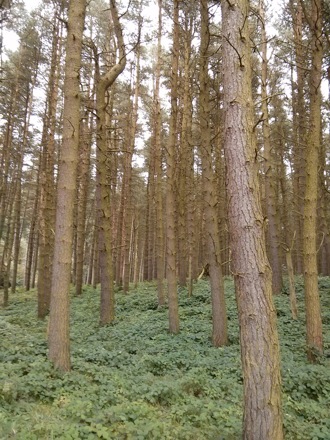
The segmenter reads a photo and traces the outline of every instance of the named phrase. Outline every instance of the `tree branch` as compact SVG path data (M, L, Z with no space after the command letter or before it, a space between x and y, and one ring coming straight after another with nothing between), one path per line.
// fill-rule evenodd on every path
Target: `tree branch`
M110 0L110 9L113 21L115 34L117 40L119 53L119 59L117 63L107 72L100 78L100 87L104 89L104 92L113 84L116 79L123 71L126 65L126 51L123 37L122 28L119 20L117 7L115 0Z

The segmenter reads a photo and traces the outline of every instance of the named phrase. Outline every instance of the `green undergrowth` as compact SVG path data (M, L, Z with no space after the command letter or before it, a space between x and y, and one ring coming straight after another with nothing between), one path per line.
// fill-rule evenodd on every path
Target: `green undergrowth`
M47 439L66 439L234 440L241 438L242 402L242 384L237 315L232 280L226 280L226 290L230 345L219 349L213 348L210 341L211 324L210 294L208 282L202 279L195 287L193 298L188 298L185 289L180 289L180 335L169 335L166 309L157 309L156 284L142 284L128 295L117 293L116 320L112 326L98 327L99 293L87 288L82 297L71 297L71 328L72 372L65 374L55 371L47 360L46 323L36 319L36 293L12 295L10 307L0 311L0 439L38 440ZM330 279L321 278L320 289L324 314L325 355L316 366L306 363L302 281L297 278L297 292L299 308L299 321L292 321L289 310L289 299L285 288L283 294L275 298L281 345L283 384L283 405L286 440L307 440L330 439L330 363Z

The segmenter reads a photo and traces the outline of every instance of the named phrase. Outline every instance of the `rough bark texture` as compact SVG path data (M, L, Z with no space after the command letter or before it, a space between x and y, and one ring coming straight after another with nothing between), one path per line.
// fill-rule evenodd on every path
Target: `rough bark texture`
M111 13L114 25L114 29L118 44L119 52L119 58L117 63L108 71L102 76L97 72L97 144L98 201L99 252L101 287L100 324L105 325L113 321L114 317L114 305L115 300L114 296L111 241L110 189L109 188L107 174L108 169L107 164L106 112L107 103L105 99L107 90L111 87L117 78L125 68L126 62L125 48L115 0L111 0L110 5Z
M296 273L301 274L303 271L303 228L305 177L305 157L306 135L306 120L305 91L306 77L305 62L306 54L304 49L303 36L303 13L300 1L290 0L289 6L292 17L293 25L294 59L296 70L296 82L293 82L293 139L294 143L293 148L293 185L294 199L293 197L294 208L293 212L296 235L296 252L295 259Z
M317 243L316 231L317 225L318 181L319 153L321 141L320 137L321 129L321 88L323 47L322 46L322 4L321 0L313 0L312 5L311 16L305 14L309 24L311 34L312 62L310 77L310 116L307 147L306 152L306 185L304 203L303 250L304 274L306 318L306 331L307 353L308 359L312 362L316 361L318 355L322 354L323 350L323 344L321 310L318 288Z
M262 101L261 108L263 123L264 163L265 173L265 196L266 212L268 220L267 236L268 240L268 254L272 271L272 285L274 294L280 294L282 287L282 275L280 254L279 247L280 240L279 231L279 225L278 210L276 192L277 181L275 157L273 147L271 141L268 106L268 94L267 90L268 78L267 38L266 29L266 22L263 0L260 4L261 30L261 49L262 61L261 84L261 97Z
M183 24L184 29L180 28L183 35L183 60L180 74L181 82L181 95L180 100L181 114L179 118L181 127L179 138L180 138L178 155L177 184L177 251L179 256L178 261L178 280L180 286L186 286L187 282L189 262L189 240L187 224L187 220L188 206L189 202L188 198L189 190L188 186L189 160L189 155L192 148L190 143L192 127L192 109L191 100L192 92L191 88L192 68L192 36L193 30L191 17L188 13Z
M241 352L244 386L244 414L243 439L248 440L283 439L281 401L281 385L279 351L279 346L276 323L276 314L272 297L272 274L266 254L264 223L260 202L256 145L254 133L253 106L251 88L250 43L248 24L249 1L245 0L222 2L224 46L223 51L225 131L225 155L227 170L228 209L230 238L232 257L232 269L234 277L239 316Z
M191 296L193 291L193 278L197 276L193 266L196 266L197 256L195 250L196 246L195 219L195 214L196 208L195 204L194 165L193 130L193 107L192 103L193 87L193 76L192 72L195 65L192 53L192 39L193 29L190 18L188 33L189 38L185 40L185 46L187 46L185 58L185 64L184 68L185 72L184 87L183 114L181 143L183 144L185 154L183 159L184 161L182 165L185 178L185 183L186 187L185 192L185 212L186 244L186 269L188 296Z
M40 166L41 166L40 175L39 225L38 293L38 318L45 318L49 311L50 301L52 263L54 246L55 197L54 169L56 117L56 112L59 95L59 78L61 42L61 22L55 19L55 24L53 32L52 51L49 81L48 82L47 98L45 112L43 120L42 147ZM59 14L57 10L55 14Z
M163 187L162 183L163 179L162 165L161 122L161 109L159 91L160 93L160 78L161 74L160 70L161 66L161 57L162 15L162 0L158 0L158 6L159 10L158 15L157 55L155 74L154 108L154 132L155 154L156 193L155 197L156 199L156 234L157 238L156 243L156 255L157 277L157 286L158 306L162 306L165 304L164 281L165 272L164 249L164 237L163 214Z
M50 309L49 334L49 359L53 362L55 367L64 371L70 370L69 307L69 296L71 269L73 234L73 223L74 205L76 193L76 178L78 158L80 107L79 73L81 62L82 35L83 34L86 0L78 0L74 2L70 2L68 20L65 69L64 90L63 133L63 140L59 165L56 213L55 240Z
M176 216L175 207L175 152L177 137L177 133L176 129L178 109L177 110L178 90L178 69L179 47L179 0L174 0L173 11L173 36L172 59L171 86L171 109L169 133L169 137L167 146L166 165L167 180L166 189L166 215L167 248L166 275L168 286L169 325L169 331L174 334L179 332L179 324L178 303L176 269L176 239L175 220Z
M209 266L212 304L212 321L213 325L212 334L212 341L214 346L221 346L226 345L228 341L227 330L227 319L224 289L224 283L222 273L220 243L217 218L217 197L215 191L215 180L213 170L213 165L211 139L211 135L209 122L210 116L208 64L208 54L210 35L209 33L208 0L201 0L200 4L201 12L201 32L200 55L200 88L199 103L201 154L204 205L206 244L206 262Z

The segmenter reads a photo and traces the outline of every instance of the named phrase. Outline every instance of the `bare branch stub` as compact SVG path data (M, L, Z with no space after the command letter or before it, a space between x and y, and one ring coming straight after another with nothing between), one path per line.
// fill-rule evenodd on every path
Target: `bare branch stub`
M226 0L228 4L230 9L233 10L235 6L235 4L230 2L229 0Z
M225 36L223 36L223 37L229 45L233 48L237 55L238 56L240 65L240 69L244 69L245 67L243 63L243 58L238 51L234 45L230 42L229 38L228 38Z

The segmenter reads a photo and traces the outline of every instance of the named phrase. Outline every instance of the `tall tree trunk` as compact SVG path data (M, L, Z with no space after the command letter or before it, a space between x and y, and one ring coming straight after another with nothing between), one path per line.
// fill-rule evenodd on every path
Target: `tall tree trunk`
M148 155L150 156L154 156L149 158L148 173L148 178L146 190L146 217L145 230L144 251L144 255L143 262L144 260L143 271L143 279L146 281L151 281L151 271L149 268L152 263L150 256L149 258L150 243L152 235L152 228L151 221L153 213L152 214L153 207L152 194L154 182L154 171L153 173L155 155Z
M323 344L321 310L318 286L317 249L317 240L316 235L317 219L319 155L321 141L320 137L321 129L321 101L322 59L323 55L322 38L322 0L313 0L312 7L310 16L304 9L306 20L307 18L309 24L311 35L312 58L310 78L310 116L307 147L306 150L306 183L304 205L303 250L305 298L306 316L306 331L307 354L309 361L314 362L317 360L317 356L323 353Z
M290 0L290 7L293 23L294 57L296 68L296 85L293 91L293 115L294 129L293 138L294 142L293 151L293 186L294 196L293 200L294 204L294 222L296 229L296 273L303 274L303 228L305 179L305 165L306 127L305 90L306 79L304 46L303 39L303 13L300 0Z
M192 82L191 75L188 76L190 77L185 80L185 98L184 106L186 109L184 113L183 133L185 133L185 139L184 136L182 140L186 145L185 169L186 181L186 195L187 199L186 206L186 214L187 242L187 263L188 267L187 278L188 297L192 296L193 292L193 282L197 279L198 265L198 256L196 250L197 246L196 239L196 212L198 211L196 207L195 176L194 166L195 162L195 154L193 146L192 130L193 122L192 87Z
M11 287L11 292L14 293L16 289L17 277L19 254L20 250L21 234L21 221L22 193L22 183L23 167L24 151L26 144L26 140L25 133L27 130L27 121L25 121L25 125L23 135L22 149L19 153L18 166L16 178L17 179L16 184L14 211L14 233L13 266L13 271Z
M15 217L15 230L14 253L14 257L13 272L11 290L14 293L16 289L18 267L19 253L20 253L22 221L21 216L22 192L23 168L25 154L28 142L28 132L32 110L33 100L33 91L36 83L38 70L39 58L39 52L37 54L35 70L31 78L31 84L29 84L26 100L26 104L24 120L23 132L21 136L22 140L18 154L18 166L16 179L17 183L15 208L16 212Z
M187 162L186 166L187 168L187 187L188 191L187 198L187 223L188 245L188 274L187 281L188 293L188 297L192 296L193 292L193 281L197 279L198 265L198 254L196 251L197 246L196 221L196 212L197 210L195 204L195 192L194 157L194 152L193 148L189 148ZM189 104L191 105L191 100Z
M86 4L86 0L78 0L70 2L68 16L64 86L63 139L58 174L54 254L52 280L50 308L49 333L48 337L49 347L49 359L53 362L55 367L63 371L70 370L69 304L69 299L73 236L73 223L74 205L76 193L76 180L78 157L80 114L80 93L79 74L81 63L81 54Z
M31 287L31 283L33 262L33 257L37 251L36 246L37 235L38 223L38 215L39 195L40 191L39 182L39 171L38 173L36 183L36 189L34 198L32 216L30 224L30 228L28 238L28 242L26 254L25 275L25 279L24 283L26 291L29 291Z
M289 286L290 306L293 320L298 318L298 313L296 297L294 270L292 253L296 236L296 229L293 233L291 222L292 218L288 212L288 207L290 206L288 194L288 185L286 172L284 138L283 128L285 121L281 120L277 121L275 118L275 126L277 126L280 141L277 147L281 158L280 171L280 186L283 209L282 210L282 226L284 230L284 237L281 239L285 241L283 246L285 254L287 271L288 273ZM281 114L281 108L277 108L274 104L274 109L276 114Z
M138 114L139 107L140 85L140 65L141 49L139 43L136 48L136 56L135 85L130 122L128 129L128 137L126 157L126 166L124 172L125 173L124 177L126 181L125 190L126 188L126 193L124 197L125 205L124 228L123 232L124 234L124 257L123 290L124 293L128 293L129 289L131 266L130 252L131 246L131 239L133 223L132 189L132 174L133 168L132 163L134 151L137 128ZM138 41L140 40L142 25L141 9L140 12L138 34Z
M268 221L267 236L268 240L269 256L270 263L272 270L272 285L274 294L280 294L282 287L282 275L279 244L280 243L279 230L279 224L277 204L276 189L277 182L275 156L271 143L271 138L269 120L267 84L268 86L268 69L267 46L266 21L264 6L264 0L261 0L260 5L261 31L261 51L262 61L261 84L261 97L262 101L261 108L263 123L263 135L264 151L263 155L265 161L264 165L265 169L265 194L266 210Z
M183 46L183 58L181 80L183 84L182 88L181 106L182 120L179 146L178 175L177 205L178 207L178 256L178 277L180 286L186 286L188 277L191 252L191 238L188 234L189 202L189 198L191 189L188 185L191 180L190 158L193 149L191 141L192 133L192 90L191 86L193 74L192 51L193 25L193 17L190 11L184 19L182 34L184 39ZM189 284L191 289L191 277L190 275Z
M59 19L55 18L55 24L53 32L52 55L48 85L46 106L43 123L42 144L42 158L40 162L40 192L39 215L39 252L38 275L38 318L44 318L49 310L52 273L52 264L54 245L55 199L54 166L55 158L55 144L56 114L59 91L60 50L61 51L60 39L62 25ZM58 12L56 10L55 17Z
M178 89L178 71L179 49L179 0L174 0L173 5L173 37L172 52L171 91L171 112L169 126L169 135L167 147L166 164L166 213L167 211L166 224L167 242L166 275L168 287L169 326L169 332L175 334L179 332L178 296L177 291L176 262L176 228L175 221L176 217L175 194L175 151L177 143Z
M32 264L32 272L31 283L31 287L33 290L36 286L36 282L38 263L38 258L39 240L39 236L37 233L35 247L35 251L33 255Z
M213 345L217 347L226 345L228 341L227 328L227 319L223 279L221 266L220 243L217 218L217 196L215 192L215 181L213 167L211 137L209 121L210 116L208 62L208 55L210 36L209 29L208 0L200 0L201 18L200 66L200 83L199 106L200 132L203 188L203 195L205 210L206 257L209 268L211 289L212 305L212 320L213 324L212 339Z
M115 304L113 284L112 252L111 249L111 224L110 201L110 193L107 175L107 154L106 121L106 93L124 69L126 64L126 55L121 26L119 21L117 8L114 0L110 0L110 6L114 27L115 34L117 39L119 54L118 62L108 71L100 77L97 54L95 54L96 66L97 136L97 162L98 184L98 206L99 250L100 268L101 288L100 325L106 325L113 321L115 312L114 308Z
M17 275L19 255L21 239L21 227L22 195L22 184L23 152L20 152L19 167L17 171L17 177L16 198L14 208L14 226L13 224L14 232L13 255L13 272L11 284L11 292L15 294L17 283Z
M144 280L149 281L153 280L154 268L155 264L154 257L154 240L156 223L155 218L155 203L154 203L156 191L156 160L156 152L155 150L156 146L152 142L148 156L148 178L146 192L146 221L145 232L144 255Z
M0 240L2 239L5 227L5 220L8 214L8 210L9 202L8 204L10 187L9 183L10 181L10 166L13 155L13 133L18 111L17 107L18 105L18 99L20 86L19 81L19 76L22 66L22 57L23 49L21 44L19 54L18 65L16 70L15 77L11 91L10 101L8 107L6 128L2 143L2 147L0 153Z
M230 238L232 257L232 269L234 277L239 316L241 351L244 387L244 407L243 440L283 440L281 400L281 386L279 348L276 320L276 313L272 296L272 278L271 269L266 255L265 238L265 226L261 208L259 186L253 111L251 79L251 55L249 25L249 0L237 0L222 3L223 30L224 114L225 155L227 171L228 209Z
M92 265L92 279L91 283L94 289L98 286L96 285L100 283L100 262L99 241L99 235L98 218L95 219L95 220L93 236L94 247L94 251ZM97 187L96 192L96 199L99 197L97 193L98 189Z
M16 180L16 183L9 194L9 203L7 207L7 212L6 233L3 247L3 251L1 260L0 265L0 274L2 274L4 281L4 296L3 303L4 307L7 307L9 303L9 286L10 274L12 259L12 252L14 240L15 224L15 219L14 214L16 202L17 187L18 182Z
M76 252L76 276L75 280L76 290L76 295L81 295L82 293L83 278L84 256L86 233L86 220L87 200L90 176L90 157L92 140L91 139L91 133L93 126L92 116L86 117L86 121L81 125L83 126L81 143L80 160L78 171L78 192L77 215L77 236L76 241L77 245Z
M158 24L157 47L157 57L155 71L154 111L154 133L155 155L155 163L156 185L155 195L156 201L156 255L157 277L157 284L158 306L162 306L165 304L164 281L165 272L164 249L164 237L163 214L163 190L162 151L161 120L160 89L160 75L162 44L161 40L162 34L162 0L158 0Z

